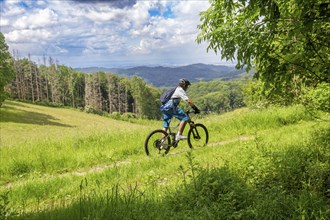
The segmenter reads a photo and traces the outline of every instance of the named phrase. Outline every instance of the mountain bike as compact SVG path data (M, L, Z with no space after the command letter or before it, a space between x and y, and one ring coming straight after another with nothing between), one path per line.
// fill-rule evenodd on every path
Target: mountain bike
M160 129L155 130L149 133L145 141L144 145L145 151L148 156L159 154L167 155L171 148L171 147L176 148L180 140L178 141L175 140L176 132L179 126L180 122L174 127L169 126L167 131ZM187 137L187 141L190 148L201 147L206 146L208 142L209 136L208 130L203 124L199 123L195 123L191 120L190 113L195 113L188 110L186 113L189 118L188 122L189 126Z

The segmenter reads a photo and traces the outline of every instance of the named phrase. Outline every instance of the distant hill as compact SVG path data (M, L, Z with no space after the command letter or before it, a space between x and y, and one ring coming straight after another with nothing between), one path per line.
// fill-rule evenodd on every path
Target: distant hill
M185 66L173 67L156 66L156 67L141 66L129 68L102 68L98 67L80 68L76 68L75 70L86 73L95 73L100 71L105 72L109 72L124 76L131 77L135 75L140 77L149 84L151 84L157 87L166 87L176 85L179 78L188 78L191 82L204 81L208 81L216 79L227 80L238 78L251 75L246 73L245 70L237 70L235 67L222 65L215 65L203 64L199 63Z

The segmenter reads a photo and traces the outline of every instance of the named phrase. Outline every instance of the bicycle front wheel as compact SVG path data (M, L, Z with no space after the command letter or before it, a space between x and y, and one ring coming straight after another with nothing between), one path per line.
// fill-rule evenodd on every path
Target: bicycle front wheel
M188 144L190 148L197 147L201 147L206 146L206 145L208 142L209 136L207 128L202 124L195 124L193 127L192 126L188 132Z
M165 154L167 153L170 147L170 142L171 142L169 134L165 131L160 129L159 130L155 130L150 133L147 137L144 144L146 154L149 156L154 155L160 154L162 150Z

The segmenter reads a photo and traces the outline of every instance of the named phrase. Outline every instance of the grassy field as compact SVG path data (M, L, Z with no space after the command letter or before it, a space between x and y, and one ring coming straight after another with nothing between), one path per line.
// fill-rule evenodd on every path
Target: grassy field
M162 126L162 121L134 119L123 121L86 113L73 109L53 108L11 101L6 101L0 109L1 119L0 218L17 219L256 219L330 219L330 129L328 116L324 114L319 115L321 119L317 119L309 114L300 106L259 110L241 109L221 115L202 115L194 116L194 120L205 125L209 129L210 137L208 146L190 150L186 142L182 142L166 156L147 157L144 152L143 143L149 132Z

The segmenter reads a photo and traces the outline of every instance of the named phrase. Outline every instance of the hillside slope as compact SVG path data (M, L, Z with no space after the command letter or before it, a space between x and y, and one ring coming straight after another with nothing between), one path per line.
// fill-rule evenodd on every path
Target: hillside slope
M54 108L38 105L17 102L15 101L6 101L4 105L0 109L1 115L0 119L1 125L1 147L15 145L29 141L46 140L55 140L62 139L66 137L81 137L88 136L97 132L120 132L124 131L128 128L133 131L142 129L145 125L140 125L136 123L131 123L115 120L97 115L93 114L88 114L77 109Z
M169 219L220 219L325 219L329 214L330 206L328 202L330 185L329 136L329 123L316 120L300 106L259 110L240 109L221 115L200 115L193 118L196 122L202 123L208 128L210 135L209 146L190 150L186 142L182 141L164 157L160 155L149 157L145 155L143 144L147 134L151 131L161 127L161 121L144 120L134 119L130 122L119 121L70 109L53 108L11 101L6 101L1 109L1 172L0 193L3 204L1 212L13 217L19 212L19 219L158 219L162 218Z

